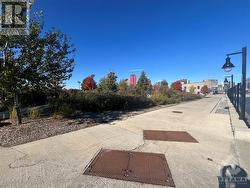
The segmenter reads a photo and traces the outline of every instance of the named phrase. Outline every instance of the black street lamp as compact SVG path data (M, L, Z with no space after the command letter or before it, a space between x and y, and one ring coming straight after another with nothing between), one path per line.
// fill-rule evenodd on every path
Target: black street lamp
M227 83L231 83L229 85L231 89L234 85L233 76L233 74L231 75L227 75L223 76L226 78L224 79L229 78L232 80Z
M233 69L232 68L236 67L231 63L230 59L232 59L228 56L226 59L226 63L223 65L222 70L223 68L225 72L229 72Z
M227 92L227 91L229 88L229 80L228 82L227 78L225 78L224 83L224 90L226 94Z
M245 119L245 115L246 97L246 67L247 47L243 47L241 51L228 54L225 55L227 55L226 62L222 67L226 72L230 72L235 66L231 63L231 59L230 56L240 54L242 54L242 75L241 92L241 108L240 119L244 120Z

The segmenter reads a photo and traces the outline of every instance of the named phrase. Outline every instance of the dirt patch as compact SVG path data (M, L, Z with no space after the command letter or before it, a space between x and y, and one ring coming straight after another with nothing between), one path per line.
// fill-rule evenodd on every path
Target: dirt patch
M134 111L117 111L98 113L79 113L69 119L56 119L52 117L46 117L34 120L32 120L25 118L23 120L23 124L19 126L13 125L6 121L0 123L0 146L8 147L17 145L50 137L57 135L66 133L97 125L104 123L110 123L115 120L120 120L125 119L129 117L137 115L156 110L170 106L169 104L165 106L158 106L146 109Z

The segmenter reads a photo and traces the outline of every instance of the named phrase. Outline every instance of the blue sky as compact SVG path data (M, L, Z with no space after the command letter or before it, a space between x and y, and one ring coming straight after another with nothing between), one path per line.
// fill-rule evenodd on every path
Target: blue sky
M128 78L132 70L137 69L144 69L152 82L165 79L170 83L177 79L186 78L192 81L199 81L205 79L216 79L223 80L224 72L220 69L225 61L225 54L231 52L238 51L244 46L248 46L248 51L250 55L250 0L35 0L35 4L32 10L44 10L45 30L54 27L59 29L68 35L76 46L77 50L75 57L75 69L72 77L67 83L67 88L78 88L78 80L82 81L87 76L95 73L97 82L110 71L114 71L118 74L118 79ZM234 56L231 61L237 66L232 72L239 82L241 75L241 56ZM250 60L248 55L248 65Z

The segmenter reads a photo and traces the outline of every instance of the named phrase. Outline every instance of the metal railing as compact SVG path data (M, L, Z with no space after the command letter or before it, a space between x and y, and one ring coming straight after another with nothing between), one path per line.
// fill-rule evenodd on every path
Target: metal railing
M243 107L242 109L243 100L242 102L243 98L242 91L242 85L243 84L239 83L238 84L234 86L227 90L227 93L228 97L233 105L234 105L235 108L240 117L244 117L245 116L245 112L242 111Z

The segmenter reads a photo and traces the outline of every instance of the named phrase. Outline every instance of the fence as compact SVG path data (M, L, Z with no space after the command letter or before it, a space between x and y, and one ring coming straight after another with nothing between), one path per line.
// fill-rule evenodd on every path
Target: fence
M243 101L242 92L242 85L243 84L239 83L238 84L227 90L227 94L231 102L234 106L240 117L245 117L245 110L244 112L241 110L245 108L242 108L242 105L244 105L242 99Z

